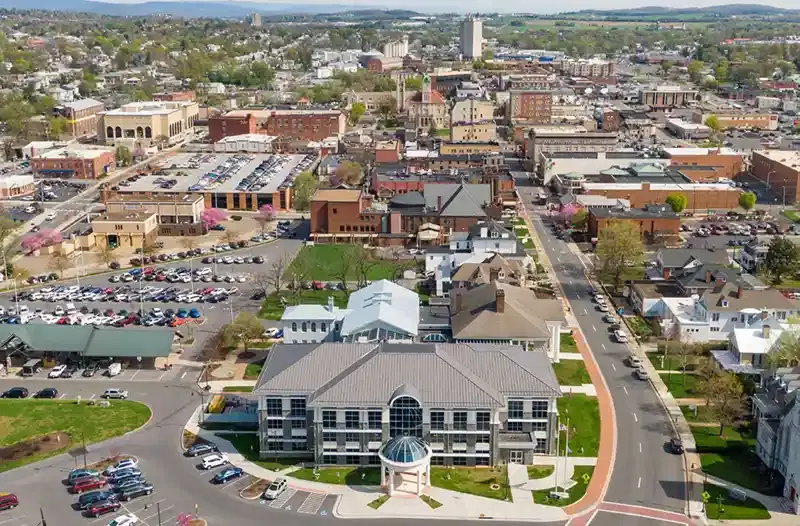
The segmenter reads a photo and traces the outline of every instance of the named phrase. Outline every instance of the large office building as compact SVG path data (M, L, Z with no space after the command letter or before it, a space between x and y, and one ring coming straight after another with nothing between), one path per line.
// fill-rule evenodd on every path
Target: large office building
M90 98L69 102L56 107L55 110L67 120L67 134L73 138L78 138L92 136L96 135L98 129L97 122L98 116L96 115L104 109L103 103Z
M373 343L279 344L271 349L253 393L258 397L259 419L259 454L263 458L304 456L319 465L379 465L392 471L392 449L397 442L411 440L419 446L414 462L426 465L491 466L509 462L532 464L536 455L554 454L560 389L546 352L525 351L516 346L475 344ZM391 477L387 485L392 489Z
M482 21L472 17L468 17L461 23L460 34L460 52L463 57L468 58L480 58L482 55Z
M679 86L667 85L664 85L653 88L646 88L639 91L639 100L640 104L648 105L653 108L671 108L685 106L697 99L698 91L691 89L684 89Z
M509 122L522 121L532 124L546 124L551 122L553 111L553 98L552 93L548 91L530 90L511 90L509 93L509 101L506 107L506 117Z
M210 117L208 122L210 138L216 142L228 136L259 133L286 139L318 141L334 136L338 136L344 133L346 128L346 116L339 110L305 109L268 109L254 110L244 109L229 112L223 115L215 115Z
M117 146L117 145L150 147L162 141L168 146L187 141L194 133L194 126L199 117L199 105L192 101L169 102L159 101L145 101L126 104L118 108L98 113L98 135L104 139L105 144Z
M32 158L30 164L33 173L40 176L73 177L83 179L95 179L100 178L115 170L116 164L114 151L104 148L87 148L64 147L45 151Z

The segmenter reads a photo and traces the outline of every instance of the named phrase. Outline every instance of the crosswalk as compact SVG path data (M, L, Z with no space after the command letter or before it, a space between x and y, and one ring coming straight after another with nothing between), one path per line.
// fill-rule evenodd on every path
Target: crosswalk
M297 489L287 488L284 492L271 502L270 502L269 506L273 508L282 508L288 501L297 491Z
M319 509L322 505L324 501L328 494L322 493L310 493L309 495L301 505L298 509L298 513L316 514Z

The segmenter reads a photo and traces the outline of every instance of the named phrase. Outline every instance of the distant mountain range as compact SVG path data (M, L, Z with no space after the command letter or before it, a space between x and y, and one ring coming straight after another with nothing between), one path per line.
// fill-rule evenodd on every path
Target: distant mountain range
M62 0L0 0L0 8L27 10L32 9L91 13L104 15L121 16L171 15L181 17L240 18L254 12L265 14L309 14L332 13L353 10L353 4L316 4L266 3L195 1L148 1L140 3L116 3L86 0L70 0L66 2ZM358 5L358 9L380 9L376 7Z
M785 14L800 14L800 9L786 9L760 4L726 4L715 6L692 8L674 8L655 6L650 6L627 9L601 10L584 10L560 14L574 16L589 15L609 17L646 17L661 16L673 18L677 17L696 16L767 16Z

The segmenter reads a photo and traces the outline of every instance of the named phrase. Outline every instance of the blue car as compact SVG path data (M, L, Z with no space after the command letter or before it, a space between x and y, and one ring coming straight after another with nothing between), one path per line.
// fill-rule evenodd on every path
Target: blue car
M201 315L199 310L195 308L192 308L189 312L189 317L192 318L199 318Z
M218 484L223 484L235 478L237 478L243 475L243 469L236 467L231 467L225 469L216 475L212 480L213 483Z

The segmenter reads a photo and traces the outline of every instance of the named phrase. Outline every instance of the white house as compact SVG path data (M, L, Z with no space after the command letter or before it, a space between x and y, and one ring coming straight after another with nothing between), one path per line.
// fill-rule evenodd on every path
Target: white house
M381 280L350 294L346 310L336 307L331 296L327 305L300 305L287 307L281 319L285 343L353 342L358 343L378 341L411 342L418 335L419 317L419 296L414 292L386 280Z

